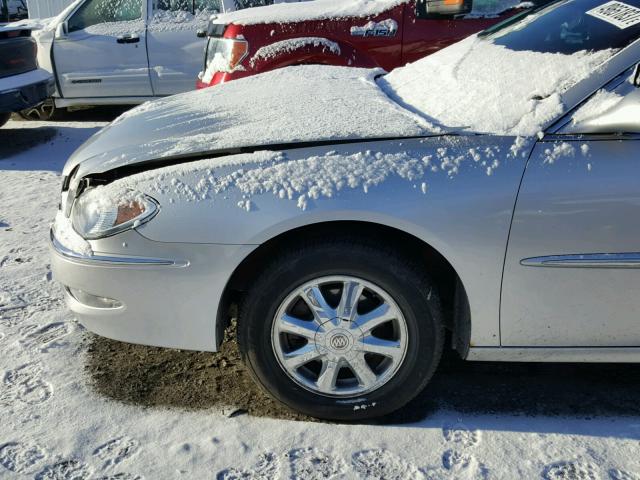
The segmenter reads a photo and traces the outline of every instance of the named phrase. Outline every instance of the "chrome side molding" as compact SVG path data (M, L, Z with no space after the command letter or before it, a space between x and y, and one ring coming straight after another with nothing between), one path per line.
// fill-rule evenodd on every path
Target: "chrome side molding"
M137 257L98 255L85 255L74 251L61 244L55 237L53 230L50 230L50 240L51 246L56 253L66 258L75 262L91 265L120 266L149 267L158 266L185 267L189 265L189 261L165 259L142 257Z
M526 258L521 260L520 264L524 266L543 267L578 268L640 268L640 252L632 252L628 253L601 253L556 255Z

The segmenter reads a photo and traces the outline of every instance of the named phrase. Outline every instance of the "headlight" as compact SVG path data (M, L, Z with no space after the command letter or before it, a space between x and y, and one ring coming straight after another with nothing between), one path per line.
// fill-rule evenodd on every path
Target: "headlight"
M84 238L90 240L110 236L123 231L137 227L153 218L159 210L158 203L150 197L136 192L127 192L124 196L117 198L101 194L101 188L85 191L74 204L72 214L72 222L74 230Z

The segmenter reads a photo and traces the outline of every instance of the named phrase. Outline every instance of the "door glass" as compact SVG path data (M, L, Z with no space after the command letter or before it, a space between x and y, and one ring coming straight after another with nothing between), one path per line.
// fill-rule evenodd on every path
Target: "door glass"
M156 0L154 3L154 10L173 11L185 11L193 14L193 0Z
M237 10L262 6L270 5L274 3L273 0L234 0L235 6Z
M142 20L142 0L88 0L76 11L69 21L69 32L83 30L95 25Z
M195 0L195 9L198 11L207 11L213 13L218 13L222 12L222 0Z
M179 30L192 27L193 22L206 24L211 14L220 13L222 10L222 0L154 0L153 5L153 15L151 25L151 29L155 31L160 30Z

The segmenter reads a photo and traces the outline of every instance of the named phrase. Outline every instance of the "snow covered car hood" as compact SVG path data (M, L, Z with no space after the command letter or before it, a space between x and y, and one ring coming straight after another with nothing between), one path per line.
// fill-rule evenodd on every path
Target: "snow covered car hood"
M146 103L127 112L90 139L73 154L66 165L63 174L67 175L81 163L79 174L98 173L129 165L173 157L186 156L273 145L275 150L289 144L323 141L417 136L433 134L439 132L421 117L410 112L393 101L380 89L374 78L384 71L343 67L299 66L274 71L206 89Z

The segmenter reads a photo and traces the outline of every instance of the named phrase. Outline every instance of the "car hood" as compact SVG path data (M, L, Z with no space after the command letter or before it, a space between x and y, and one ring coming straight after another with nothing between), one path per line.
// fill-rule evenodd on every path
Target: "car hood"
M319 66L301 66L277 70L210 88L143 104L124 114L91 138L71 156L62 174L67 175L80 164L77 178L92 173L100 173L127 166L162 160L171 164L171 159L227 153L269 149L277 150L311 142L343 141L380 138L398 138L442 133L437 128L392 100L377 86L376 77L383 74L382 70Z

